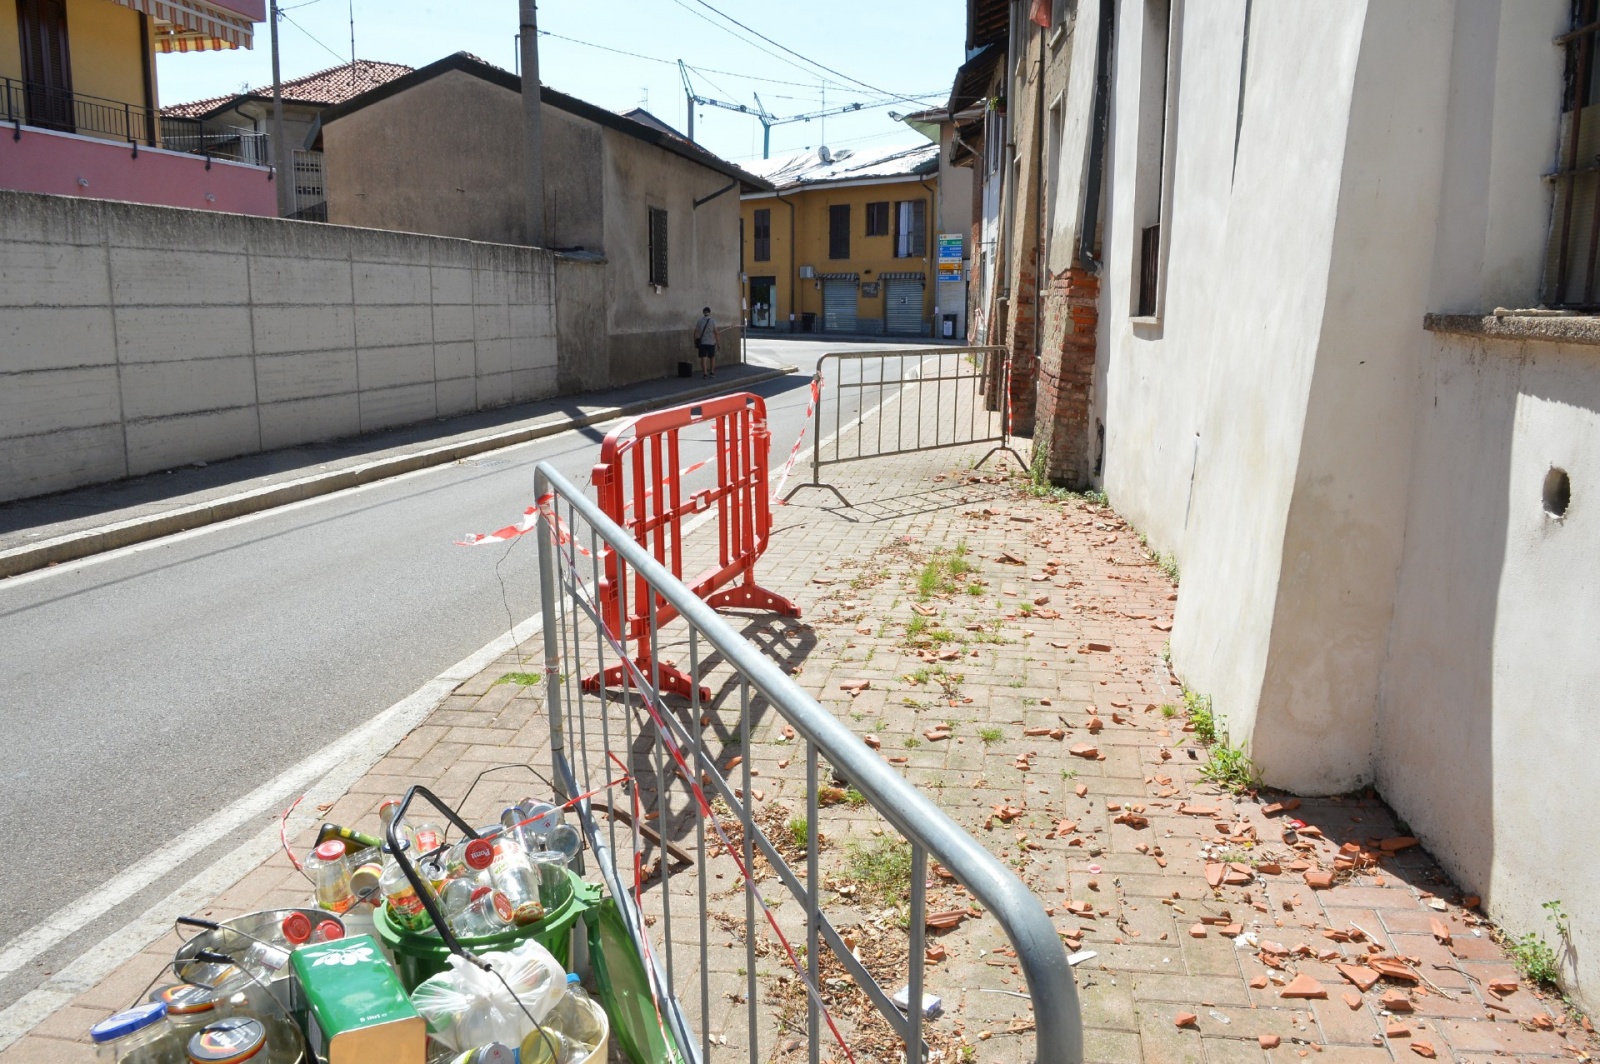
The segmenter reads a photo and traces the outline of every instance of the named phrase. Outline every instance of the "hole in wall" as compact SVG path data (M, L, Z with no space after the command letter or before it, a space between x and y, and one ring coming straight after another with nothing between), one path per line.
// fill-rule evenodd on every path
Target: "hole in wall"
M1569 508L1571 491L1570 479L1566 471L1552 466L1545 478L1543 488L1543 506L1547 515L1556 518L1563 518Z

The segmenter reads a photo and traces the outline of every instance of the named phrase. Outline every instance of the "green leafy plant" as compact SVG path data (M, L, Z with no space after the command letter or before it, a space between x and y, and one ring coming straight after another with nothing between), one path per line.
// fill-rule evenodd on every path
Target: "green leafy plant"
M1200 774L1202 778L1215 783L1235 793L1245 790L1256 781L1256 773L1254 765L1242 749L1235 748L1224 742L1217 742L1210 747L1208 761L1201 768Z
M525 687L536 686L544 681L540 674L527 672L507 672L494 681L494 685L510 683Z
M1213 713L1210 696L1203 696L1185 688L1183 695L1185 710L1189 720L1194 726L1194 734L1202 744L1209 745L1216 741L1218 732L1216 719Z
M1546 939L1543 932L1529 932L1524 935L1510 940L1508 944L1519 972L1527 979L1542 986L1556 986L1560 973L1560 955ZM1564 912L1561 900L1542 902L1547 921L1553 922L1564 951L1570 948L1570 927L1568 915Z
M922 741L915 736L906 736L903 742L904 747L911 749L918 747Z
M845 793L845 800L850 806L858 808L867 804L867 799L865 795L854 787L848 787Z

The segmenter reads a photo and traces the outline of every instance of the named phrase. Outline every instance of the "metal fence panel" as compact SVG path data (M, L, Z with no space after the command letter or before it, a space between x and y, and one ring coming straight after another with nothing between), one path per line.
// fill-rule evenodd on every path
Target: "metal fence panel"
M658 1025L694 1064L720 1059L772 1060L783 1032L799 1038L801 1001L811 1064L835 1041L854 1046L856 1060L893 1060L898 1050L866 1054L855 1040L880 1019L906 1045L923 1044L921 1009L902 1014L829 918L842 905L825 891L819 864L818 806L821 764L825 761L910 848L904 983L914 1004L922 995L927 861L936 859L997 921L1012 944L1032 1002L1037 1061L1060 1064L1082 1060L1077 996L1065 950L1038 898L1010 871L796 684L780 665L705 604L548 463L535 469L543 528L539 540L545 684L557 785L574 803L592 855L652 978ZM696 679L714 667L732 674L707 701L694 683L687 699L663 697L657 671L624 666L619 684L586 691L581 678L629 661L627 650L608 633L596 589L611 561L640 578L619 580L624 596L642 586L679 615L669 630L650 624L651 660L678 653ZM792 866L760 819L773 815L754 798L754 732L774 712L794 732L795 755L805 757L806 809L804 871ZM821 987L846 978L859 988L870 1008L853 1020L829 1013ZM709 874L707 862L726 856L739 864L738 883ZM732 938L713 951L712 924Z
M828 353L819 358L817 375L822 387L814 413L811 480L793 487L785 499L808 487L832 491L846 506L850 504L835 486L821 481L821 468L829 464L979 443L996 444L977 464L981 466L995 453L1008 452L1026 469L1027 463L1011 444L1010 353L1003 345L953 348L922 348Z

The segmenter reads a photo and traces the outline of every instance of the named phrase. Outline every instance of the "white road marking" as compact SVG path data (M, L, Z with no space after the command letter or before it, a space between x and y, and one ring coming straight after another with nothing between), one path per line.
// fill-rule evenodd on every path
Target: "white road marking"
M182 865L219 839L286 805L299 792L307 796L287 824L292 835L315 821L317 805L336 801L413 729L425 721L451 691L544 629L542 615L526 619L367 722L163 845L95 890L66 905L0 951L0 981ZM9 1047L78 995L89 990L171 928L173 916L201 908L255 869L281 846L278 823L273 823L123 926L111 932L0 1013L0 1052ZM113 555L142 550L275 513L433 471L432 467L107 553ZM850 432L879 409L860 412L824 443ZM683 525L683 534L691 533L718 515L710 509ZM95 561L89 558L47 570L52 575ZM5 582L11 587L40 574L23 574ZM495 454L544 441L537 439L489 453Z

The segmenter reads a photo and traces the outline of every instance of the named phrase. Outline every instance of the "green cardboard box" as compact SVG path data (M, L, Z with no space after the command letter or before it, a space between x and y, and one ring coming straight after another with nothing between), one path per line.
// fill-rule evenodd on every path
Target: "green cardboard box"
M307 1029L309 1049L332 1064L424 1064L426 1053L426 1026L372 937L366 935L299 947L290 957L308 1006Z

